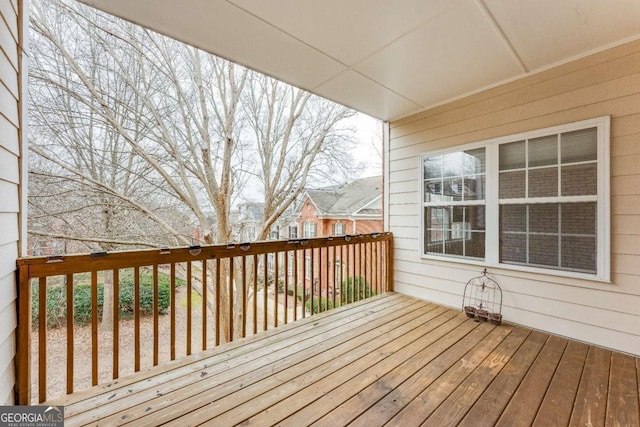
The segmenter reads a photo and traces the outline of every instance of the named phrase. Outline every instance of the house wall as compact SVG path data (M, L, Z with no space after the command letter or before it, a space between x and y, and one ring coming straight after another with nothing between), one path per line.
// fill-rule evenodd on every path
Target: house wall
M0 221L0 323L2 327L0 331L0 404L13 404L14 400L15 369L14 362L16 345L16 305L15 262L20 253L21 201L21 184L23 180L21 165L22 150L20 134L22 116L19 98L21 89L20 54L17 46L21 36L22 21L19 17L19 9L22 5L20 0L5 0L0 3Z
M460 308L465 282L482 272L481 266L453 262L426 260L420 257L420 178L419 155L424 152L607 115L611 115L611 283L607 283L492 268L490 272L504 290L504 320L639 355L640 348L640 41L634 41L450 103L391 123L389 133L389 193L387 199L390 231L394 232L395 252L395 291Z
M381 217L380 219L376 220L356 220L356 234L368 234L376 232L383 232L383 221Z

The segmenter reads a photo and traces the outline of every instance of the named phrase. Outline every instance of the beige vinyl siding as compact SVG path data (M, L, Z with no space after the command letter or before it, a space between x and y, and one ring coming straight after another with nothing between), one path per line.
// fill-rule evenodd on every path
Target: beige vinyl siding
M411 295L456 307L461 306L465 282L480 273L483 267L464 263L421 259L420 251L420 153L607 115L611 116L611 283L607 283L494 268L489 271L504 289L504 317L508 321L635 354L640 354L640 41L634 41L554 68L391 123L389 150L389 221L395 244L395 290Z
M21 118L19 97L20 87L20 67L18 57L19 28L21 23L18 18L18 3L14 1L1 1L0 7L0 220L0 322L3 326L0 330L0 404L14 404L14 399L16 340L16 302L15 261L19 255L20 239L20 193L22 181L20 164L21 160L20 122Z

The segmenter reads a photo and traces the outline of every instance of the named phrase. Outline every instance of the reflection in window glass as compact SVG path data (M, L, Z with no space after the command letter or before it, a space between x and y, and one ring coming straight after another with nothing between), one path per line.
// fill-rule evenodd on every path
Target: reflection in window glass
M553 165L557 164L558 151L557 134L533 139L528 141L528 167L535 167Z
M524 168L526 165L526 141L519 141L500 145L499 150L499 170L501 171Z
M561 134L561 161L563 164L587 161L597 161L597 128L590 128L588 129L580 130Z

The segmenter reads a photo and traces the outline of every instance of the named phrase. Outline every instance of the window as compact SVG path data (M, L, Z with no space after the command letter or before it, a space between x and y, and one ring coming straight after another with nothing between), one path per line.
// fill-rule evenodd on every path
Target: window
M335 223L334 226L334 235L339 236L344 234L344 224L340 223Z
M312 238L316 236L316 223L310 222L304 222L303 227L303 238Z
M270 239L275 240L279 239L280 233L280 226L278 225L272 225L270 229Z
M296 225L292 226L289 226L289 238L292 239L297 239L298 237L298 226Z
M294 267L295 263L294 254L293 252L288 252L288 256L287 254L288 260L288 264L287 268L288 270L287 272L289 276L292 276L294 273Z
M474 144L455 152L431 153L421 156L423 195L423 255L430 257L452 257L467 261L497 266L603 280L609 280L609 215L608 211L609 165L609 118L605 117Z
M311 272L312 268L311 261L311 257L309 256L305 256L305 279L310 280L311 278Z
M486 173L485 148L423 157L423 165L425 220L425 253L451 255L479 259L484 258L485 248L485 193Z

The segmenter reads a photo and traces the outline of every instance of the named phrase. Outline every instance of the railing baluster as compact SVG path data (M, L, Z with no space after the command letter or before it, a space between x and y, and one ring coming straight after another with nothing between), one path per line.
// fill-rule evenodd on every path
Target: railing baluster
M170 263L170 292L171 296L170 315L170 359L175 361L176 357L176 291L176 263Z
M294 296L294 312L293 310L294 321L296 321L298 316L297 315L298 290L299 275L298 266L298 259L299 251L295 250L293 252L293 259L294 263L293 270L293 274Z
M134 269L134 368L135 372L140 371L140 306L140 269L137 265Z
M253 274L254 278L253 283L254 290L253 291L253 335L257 334L258 318L257 309L258 287L258 257L255 253L253 256Z
M91 335L92 349L92 385L94 386L98 384L98 282L97 271L91 271L91 295L92 317L92 331Z
M246 256L242 256L242 316L242 321L241 336L242 338L246 337L246 332L247 302L247 278L246 271L247 265L246 260Z
M39 280L39 286L38 290L39 294L39 351L39 402L42 403L47 399L47 278L42 276Z
M288 295L289 283L289 251L284 252L284 290L284 324L286 325L288 322L288 299L289 293Z
M227 342L232 342L234 338L234 314L233 310L234 300L234 291L233 293L234 285L234 260L233 256L228 258L229 268L228 295L229 295L229 338Z
M351 250L355 248L352 243L347 246L347 279L346 277L347 284L347 304L350 304L354 301L356 286L355 278L353 276L355 275L354 268L355 270L354 264L355 260L351 256ZM348 281L351 280L351 283ZM354 252L355 255L355 249Z
M306 316L306 286L307 276L306 271L307 273L306 267L307 263L306 254L307 250L303 248L302 253L302 269L301 273L302 279L301 278L302 286L302 293L303 291L302 300L302 318L304 319Z
M217 347L220 343L220 328L221 324L220 319L221 314L220 305L220 282L221 278L220 276L221 262L220 258L216 258L215 283L215 290L216 288L215 297L216 301L215 306L215 320L216 342Z
M324 276L325 267L324 262L325 264L322 248L318 248L318 313L322 313L324 311L322 305L322 289L324 286L326 280L322 280Z
M334 309L336 306L336 283L337 279L336 272L336 248L334 245L332 248L332 258L330 262L331 264L331 269L333 277L332 286L332 302Z
M186 354L191 356L192 332L192 261L187 261L187 296L187 315L186 348Z
M279 269L279 254L280 253L276 252L273 254L274 258L274 274L273 272L274 281L273 279L274 285L274 327L278 327L278 308L279 304L278 297L278 291Z
M207 264L206 260L201 260L202 276L202 287L201 291L202 303L202 350L207 350Z
M113 375L113 379L117 379L119 376L119 312L120 314L119 305L119 269L114 269L112 273L113 285L113 359L112 365Z
M66 317L67 353L66 359L67 363L67 375L66 373L67 381L67 394L73 393L74 389L74 291L73 274L66 274Z
M154 264L153 267L153 366L157 366L159 362L159 291L158 264Z
M372 245L372 278L373 276L371 288L372 290L372 295L378 294L378 271L377 252L378 242L373 242Z
M266 331L268 328L268 286L268 257L266 253L263 256L264 263L263 274L263 331Z
M369 246L369 244L365 242L363 245L364 247L364 270L365 288L364 290L365 294L365 298L370 297L371 287L371 278L370 271L369 252L367 249ZM367 281L369 281L369 286L367 289Z
M311 288L310 311L311 316L312 315L314 314L314 307L315 285L315 256L314 258L315 249L311 249L310 252L310 266Z
M357 254L358 262L357 266L358 270L357 276L358 278L358 300L363 300L363 289L365 285L363 282L364 278L362 268L363 257L362 250L362 243L358 243L357 246L358 256Z

